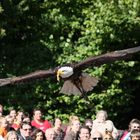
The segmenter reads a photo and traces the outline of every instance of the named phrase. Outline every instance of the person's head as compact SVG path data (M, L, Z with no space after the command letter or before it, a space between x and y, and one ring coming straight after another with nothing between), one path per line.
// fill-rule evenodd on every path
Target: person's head
M60 127L61 129L62 123L61 119L57 118L55 118L54 123L54 127L59 129Z
M3 117L4 118L0 118L0 127L5 128L9 127L8 126L8 122L7 119Z
M12 116L9 115L5 116L5 117L7 121L10 126L13 124L14 120L14 118Z
M42 119L42 111L39 109L34 109L33 114L34 121L35 120L39 120L38 121Z
M103 138L101 133L97 131L95 131L91 133L91 139L89 140L102 140Z
M90 136L90 130L88 126L81 126L79 130L79 140L89 140Z
M97 112L96 115L96 119L100 122L102 123L103 122L107 119L108 116L106 111L105 110L101 110Z
M74 120L73 122L72 120L71 127L71 131L78 132L78 131L80 127L80 121L78 120Z
M14 130L10 131L9 131L6 135L4 139L7 140L19 140L18 136L16 132L17 131L12 131Z
M131 140L140 140L140 131L135 129L133 131L132 129L130 136Z
M15 119L16 117L16 110L15 109L11 109L9 113L9 115Z
M22 111L18 111L16 117L16 119L21 120L24 118L24 112Z
M56 136L56 133L54 129L50 128L45 131L46 140L55 140Z
M45 135L43 131L39 129L34 129L34 130L31 135L32 140L45 140Z
M69 124L73 123L72 122L72 121L77 120L79 120L79 117L74 115L71 115L69 118Z
M91 129L92 129L93 122L92 119L86 119L84 125L87 126Z
M140 131L140 120L136 119L132 119L129 124L129 131L136 130Z
M26 122L24 122L21 124L20 133L25 137L27 137L31 135L32 129L31 124Z
M112 132L106 130L104 137L103 135L103 140L113 140Z
M17 124L21 124L24 117L24 115L23 111L18 111L16 116L15 121Z

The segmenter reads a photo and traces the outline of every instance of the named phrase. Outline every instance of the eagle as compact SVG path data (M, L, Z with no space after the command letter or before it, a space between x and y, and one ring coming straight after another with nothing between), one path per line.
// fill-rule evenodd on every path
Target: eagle
M20 83L22 83L38 79L46 78L50 77L55 76L58 81L62 80L61 79L65 82L64 83L60 91L60 92L65 94L68 95L79 95L83 97L86 97L86 93L93 90L93 89L97 84L99 80L98 79L98 78L91 76L88 74L83 72L83 70L91 66L96 66L96 67L100 66L104 64L111 63L118 60L122 60L126 59L130 57L134 54L140 52L140 46L136 47L130 48L129 49L119 50L95 56L90 57L82 61L70 64L66 64L62 66L58 66L54 68L47 70L40 70L21 76L6 78L0 79L0 87L8 85L14 85Z

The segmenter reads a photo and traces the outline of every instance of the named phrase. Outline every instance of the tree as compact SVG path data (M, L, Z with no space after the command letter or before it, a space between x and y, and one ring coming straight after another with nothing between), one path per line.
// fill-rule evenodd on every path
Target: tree
M139 37L140 33L139 8L140 5L138 0L131 1L129 0L121 0L117 1L113 0L109 1L99 0L92 1L88 0L79 0L75 1L63 0L52 1L30 0L6 0L1 1L0 10L0 44L1 48L0 55L0 77L7 77L20 75L28 73L38 69L48 69L55 66L64 64L69 62L73 62L81 60L89 56L104 53L108 51L113 51L119 49L123 49L139 45L140 41ZM99 68L94 67L87 70L91 75L95 75L101 79L98 85L88 96L93 104L89 107L85 101L79 97L75 97L71 96L69 97L62 94L58 94L61 83L55 84L54 79L22 85L18 85L17 87L9 87L0 89L1 102L6 105L7 109L11 106L18 108L16 109L22 108L30 112L34 106L42 107L46 113L46 117L51 119L55 116L61 117L65 120L73 113L79 115L83 121L86 118L94 118L96 110L105 109L109 112L109 116L114 120L117 120L119 127L124 118L122 117L119 121L117 116L123 116L132 111L135 97L138 93L139 89L139 54L128 61L119 61L110 65L104 65ZM68 109L64 109L65 105ZM123 112L119 109L122 108Z

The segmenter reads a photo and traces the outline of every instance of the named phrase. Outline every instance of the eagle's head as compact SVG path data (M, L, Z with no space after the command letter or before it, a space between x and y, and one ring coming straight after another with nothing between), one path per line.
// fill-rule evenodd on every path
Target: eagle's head
M60 78L60 77L65 78L66 78L70 77L73 73L73 68L68 66L63 66L65 67L60 67L57 72L57 79L59 82Z

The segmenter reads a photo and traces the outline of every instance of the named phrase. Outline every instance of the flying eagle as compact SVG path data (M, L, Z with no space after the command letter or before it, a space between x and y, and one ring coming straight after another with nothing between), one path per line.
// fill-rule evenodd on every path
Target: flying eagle
M69 95L73 94L74 95L79 95L85 97L85 94L89 91L90 91L97 85L98 81L98 79L94 77L90 76L86 73L84 73L81 71L91 66L99 66L103 64L110 63L111 63L118 60L122 60L127 58L131 56L135 53L138 53L140 50L140 46L137 47L111 52L104 54L92 57L90 57L82 61L75 63L71 64L67 64L63 66L59 66L53 69L46 70L42 70L36 71L26 75L8 78L0 79L0 86L11 85L17 84L18 83L22 83L27 81L39 79L46 78L53 76L55 76L59 82L60 79L64 80L64 82L63 87L62 87L60 92Z

